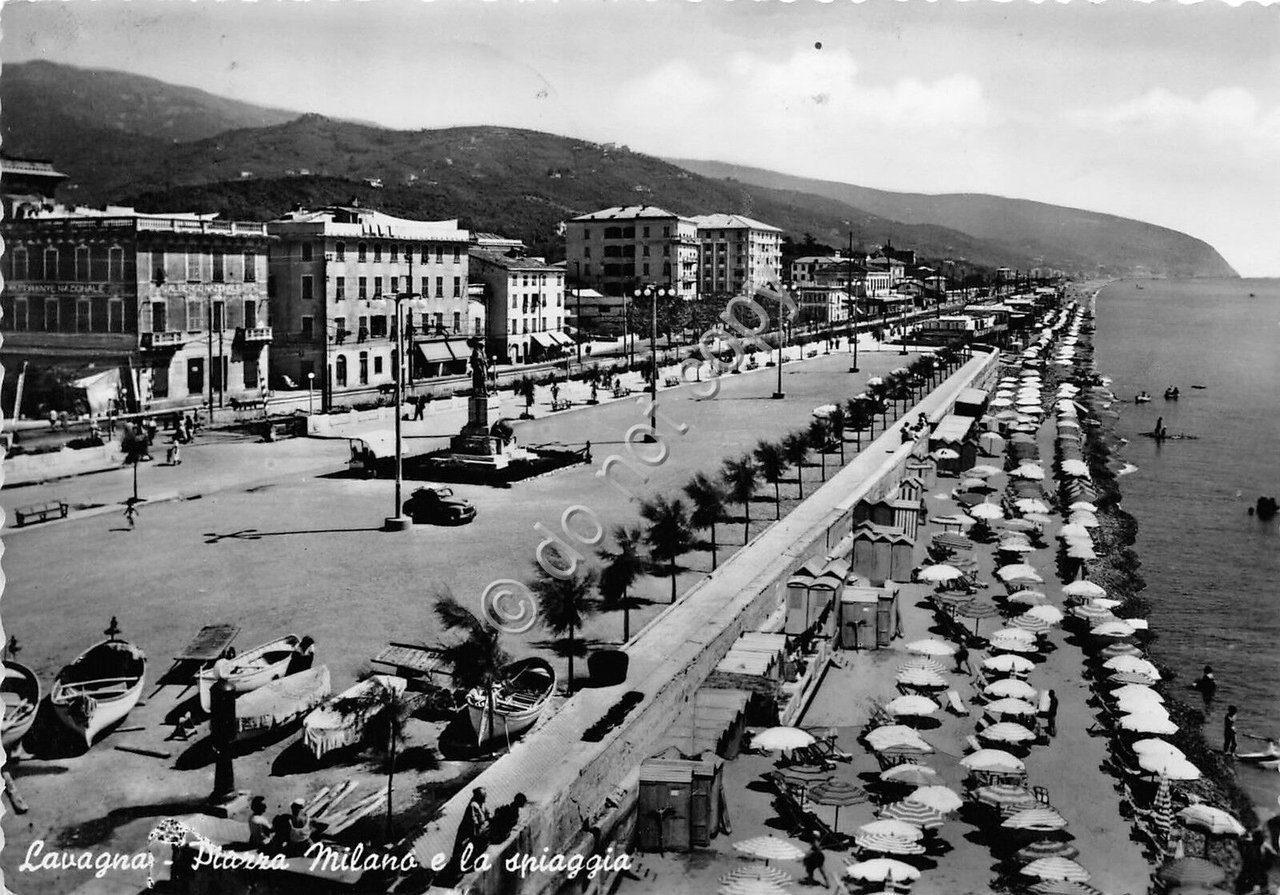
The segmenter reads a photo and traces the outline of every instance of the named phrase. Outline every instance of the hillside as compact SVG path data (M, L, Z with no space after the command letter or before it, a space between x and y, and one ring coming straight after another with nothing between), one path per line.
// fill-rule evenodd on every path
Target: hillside
M843 183L802 178L771 171L713 161L671 160L674 164L706 177L823 196L906 224L931 224L964 232L977 239L1007 246L1012 253L1043 259L1042 263L1071 270L1087 270L1094 263L1107 273L1142 273L1160 276L1195 276L1234 277L1236 273L1210 244L1177 231L1121 217L1031 201L980 194L926 194L889 192Z

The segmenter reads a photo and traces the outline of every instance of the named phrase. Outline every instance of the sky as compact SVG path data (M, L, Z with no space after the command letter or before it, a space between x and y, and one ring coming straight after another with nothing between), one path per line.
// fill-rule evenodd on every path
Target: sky
M1173 228L1208 241L1244 276L1280 276L1280 3L1070 2L771 0L263 0L259 2L168 0L32 2L8 0L0 14L0 55L7 63L36 58L142 74L254 103L410 129L482 124L522 127L626 146L653 155L721 160L876 188L916 192L984 192L1108 212Z

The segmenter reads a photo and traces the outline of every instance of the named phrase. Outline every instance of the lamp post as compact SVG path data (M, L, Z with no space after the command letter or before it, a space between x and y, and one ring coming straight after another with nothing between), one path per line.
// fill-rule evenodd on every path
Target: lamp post
M846 282L849 305L849 328L851 345L853 357L852 365L849 372L854 373L859 372L858 357L858 345L856 321L857 309L856 299L853 288L853 246L852 233L850 232L848 237L847 284Z
M576 274L575 281L576 315L576 330L574 336L577 347L577 360L580 369L582 364L582 344L581 340L582 324L581 295L581 278L580 261L575 261Z
M313 371L307 373L308 385L308 415L313 415L313 390L315 375Z
M783 391L782 378L783 349L786 338L786 331L783 319L783 304L780 299L779 304L779 311L777 331L778 337L777 378L777 386L775 391L772 396L773 399L782 399L786 396Z
M390 532L406 531L412 526L411 519L403 515L402 492L402 386L404 361L403 342L403 328L401 324L401 299L413 297L412 293L398 293L394 297L396 352L393 369L394 377L395 462L394 513L384 520L384 530Z
M657 369L657 302L659 297L668 298L675 294L673 289L669 287L657 287L650 284L634 291L634 296L637 300L642 297L650 298L652 302L651 335L650 408L650 434L644 439L647 443L651 442L656 434L656 391Z

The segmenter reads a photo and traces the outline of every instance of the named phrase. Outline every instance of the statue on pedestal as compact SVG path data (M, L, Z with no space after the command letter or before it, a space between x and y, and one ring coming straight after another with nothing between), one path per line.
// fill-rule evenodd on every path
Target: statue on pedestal
M489 374L487 361L485 355L485 342L483 338L473 338L468 340L468 345L472 350L470 361L472 373L472 381L473 395L479 397L487 397L489 393L488 389L489 383Z

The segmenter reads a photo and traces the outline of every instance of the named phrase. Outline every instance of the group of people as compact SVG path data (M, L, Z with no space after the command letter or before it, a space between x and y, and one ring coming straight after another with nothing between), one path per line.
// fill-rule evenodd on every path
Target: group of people
M475 787L465 813L456 833L453 853L446 875L456 877L464 873L474 865L490 844L505 841L518 824L521 810L529 803L524 793L517 793L511 802L491 813L487 806L487 792L484 787Z
M928 430L929 424L927 417L924 413L918 413L915 423L909 423L904 425L901 431L901 440L904 444L916 440L922 432Z
M306 801L300 798L293 800L288 813L279 813L272 820L267 820L267 803L264 797L256 796L251 800L248 824L248 844L250 848L268 854L281 854L292 857L304 856L312 842L312 826L305 810Z

